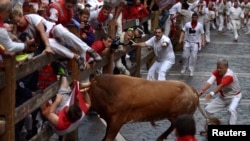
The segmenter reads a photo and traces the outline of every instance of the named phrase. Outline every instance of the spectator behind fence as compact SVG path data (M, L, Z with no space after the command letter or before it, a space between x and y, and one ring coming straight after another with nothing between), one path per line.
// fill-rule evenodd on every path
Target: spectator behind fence
M63 26L67 26L68 24L72 24L74 21L73 17L74 15L74 9L73 9L77 4L77 0L59 0L57 1L50 4L49 3L49 7L46 10L46 19L50 20L51 21L56 23L57 24L62 24Z
M35 41L31 39L27 39L25 43L16 42L12 41L12 40L9 36L8 32L4 26L4 20L5 22L8 18L11 11L12 5L10 1L8 0L2 0L0 3L0 36L0 42L5 49L5 52L6 54L12 52L19 52L27 50L29 47L33 46L34 42Z
M155 29L155 36L151 37L151 38L144 42L135 43L134 40L132 45L135 46L144 47L148 47L153 48L156 58L156 59L153 65L150 68L147 77L148 80L166 80L166 75L167 73L171 68L175 62L175 55L173 49L172 43L168 36L166 36L162 33L164 33L164 29L159 27Z
M113 41L111 36L107 34L103 35L103 37L99 40L94 41L94 42L91 46L91 48L95 50L96 52L102 56L106 56L107 55L110 53L110 47L112 43L112 41ZM93 57L92 59L87 53L86 60L89 62L93 61Z
M108 34L108 24L112 19L113 16L111 12L112 8L111 6L107 5L102 5L104 6L100 9L95 10L90 12L90 16L88 22L94 29L95 31L95 40L99 40L104 34Z
M90 15L90 14L89 10L85 9L81 9L80 11L79 9L78 17L78 21L80 24L80 37L87 45L91 46L93 43L95 39L94 30L92 26L88 22Z
M109 55L111 52L111 47L112 41L113 41L111 36L107 34L104 34L106 35L102 35L104 36L99 40L94 41L94 42L91 47L92 48L103 57ZM102 70L102 68L100 68L89 77L87 79L87 83L91 78L92 75L94 77L99 75L103 73ZM93 62L93 58L92 58L87 54L86 58L89 64L93 66L96 64Z
M98 9L102 7L104 3L104 1L102 0L86 0L86 5L87 3L90 7L90 11L93 11Z
M122 32L123 32L122 23L122 10L124 5L131 5L133 2L133 0L104 0L104 5L108 5L111 6L111 10L115 11L111 21L110 24L111 27L117 27L115 36L121 36Z
M134 1L133 5L125 5L123 9L123 18L126 19L141 19L146 17L149 16L149 12L145 6L139 1L141 0L134 0Z
M177 139L176 141L197 141L196 137L195 139L196 128L196 124L194 119L192 115L184 114L179 116L178 116L175 122L174 126L175 130L175 134Z
M122 32L121 36L117 36L115 40L118 42L113 42L112 46L111 46L114 51L121 52L126 52L127 48L134 36L134 30L129 30ZM122 55L124 56L120 56L122 57L114 61L115 65L114 72L116 74L121 74L130 75L130 72L127 67L126 61L125 59L126 55Z
M151 8L155 2L155 5L156 3L159 8L155 15L156 17L159 21L158 26L163 27L164 27L166 21L169 15L169 9L175 4L175 0L152 0L151 4L150 5L150 10ZM161 15L161 19L160 17Z

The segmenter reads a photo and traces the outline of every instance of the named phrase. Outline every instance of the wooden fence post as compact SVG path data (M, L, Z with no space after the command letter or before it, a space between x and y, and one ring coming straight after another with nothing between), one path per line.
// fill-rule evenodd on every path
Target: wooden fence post
M73 59L72 59L68 61L68 67L71 72L72 80L77 80L79 78L80 72L78 68L78 66L75 60ZM78 27L73 26L75 25L69 25L71 26L67 26L67 29L71 32L78 37L79 37L79 32L77 28ZM78 51L73 48L70 50L73 51L75 53L79 53L79 51Z
M109 63L103 67L103 73L108 74L113 74L113 68L114 56L114 52L110 52L107 56L109 60ZM116 32L116 26L114 25L110 22L109 26L108 27L108 32L110 36L114 39Z
M14 141L15 139L15 99L16 81L16 71L15 67L16 63L15 58L14 56L8 56L4 58L4 65L6 81L4 82L6 83L5 87L0 90L0 116L3 116L5 119L6 123L5 127L5 131L0 137L0 141Z
M68 66L70 69L72 74L71 75L71 79L74 80L78 80L80 75L80 69L79 71L78 66L75 60L73 59L72 59L67 62L69 63ZM63 141L77 141L78 139L78 130L75 130L63 136ZM79 32L76 26L72 25L68 25L70 26L67 26L68 30L78 37L80 36L79 33ZM78 51L73 48L70 50L73 51L75 53L79 53L79 51Z

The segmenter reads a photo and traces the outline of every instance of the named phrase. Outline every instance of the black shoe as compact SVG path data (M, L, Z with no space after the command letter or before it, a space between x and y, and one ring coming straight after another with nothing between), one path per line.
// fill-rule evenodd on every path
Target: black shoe
M55 74L63 76L69 76L69 74L65 65L62 63L58 61L55 61L51 63L51 67L52 67Z
M95 61L101 61L102 59L102 57L96 52L92 49L89 49L88 52L89 53L91 57L93 57Z
M34 129L30 130L27 131L26 140L29 140L37 134L37 128L32 128Z
M84 59L85 58L80 57L75 61L77 61L78 67L80 71L82 71L86 69L86 65Z

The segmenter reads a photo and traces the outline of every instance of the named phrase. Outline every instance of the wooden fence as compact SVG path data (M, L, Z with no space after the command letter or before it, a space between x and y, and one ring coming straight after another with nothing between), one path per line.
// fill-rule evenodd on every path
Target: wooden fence
M15 107L15 98L16 80L20 79L37 70L39 70L51 62L57 59L59 56L48 54L44 54L33 58L32 60L27 62L20 67L16 67L16 62L14 56L4 56L4 65L0 71L0 117L4 117L5 123L6 121L5 131L0 137L0 141L15 141L15 124L22 120L29 114L39 108L42 104L50 99L57 94L59 86L59 82L57 81L45 89L42 94L37 95L33 97L18 107ZM103 57L103 60L90 69L82 72L79 72L78 68L74 69L74 61L72 61L73 65L71 68L73 68L72 80L81 80L85 78L91 74L98 69L104 67L109 66L107 73L112 73L109 68L112 68L113 61L126 53L115 53L108 56ZM140 67L151 60L155 56L152 50L148 52L142 56L140 47L128 47L127 52L134 50L136 51L136 63L131 67L130 71L132 76L140 77ZM33 141L46 141L50 138L54 131L48 126L31 139ZM131 20L127 21L124 21L124 29L132 27L136 24L135 20ZM144 18L139 22L142 23L148 20L148 18ZM141 40L145 40L151 36L146 36Z

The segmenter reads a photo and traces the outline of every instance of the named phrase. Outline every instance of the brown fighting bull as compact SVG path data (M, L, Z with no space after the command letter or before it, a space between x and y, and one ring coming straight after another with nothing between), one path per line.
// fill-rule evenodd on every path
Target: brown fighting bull
M137 78L129 76L121 75L113 75L105 74L95 78L92 82L90 86L89 93L91 100L91 108L95 111L106 121L107 125L106 133L103 141L114 141L115 138L121 127L128 122L145 121L153 122L159 120L168 119L171 123L170 127L162 134L158 137L157 141L161 141L166 138L172 132L174 128L174 122L177 116L183 114L194 114L199 103L199 97L195 89L183 82L174 80L160 81L149 81L141 78Z

